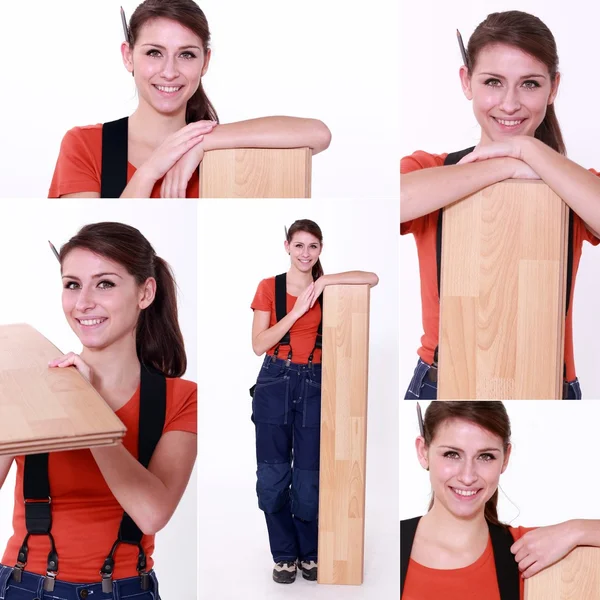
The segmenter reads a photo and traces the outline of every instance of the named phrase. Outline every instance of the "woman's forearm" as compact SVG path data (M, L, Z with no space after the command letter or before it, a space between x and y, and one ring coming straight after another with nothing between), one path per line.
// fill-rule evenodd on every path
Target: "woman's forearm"
M140 167L134 174L131 179L127 184L120 197L123 198L150 198L155 184L157 181L147 174L143 167Z
M515 158L501 157L478 162L437 167L424 169L401 175L401 205L400 210L401 222L406 222L433 212L495 183L511 178L515 171Z
M324 286L330 285L351 284L357 285L360 284L367 284L372 287L376 286L378 284L379 280L378 276L374 273L361 271L350 271L334 274L326 274L321 277L323 281Z
M253 339L253 349L256 355L260 356L276 345L281 339L291 328L298 318L293 311L292 311L274 325L258 334Z
M519 142L523 161L530 165L545 183L573 209L597 236L600 231L600 178L579 165L560 154L539 140L530 137L526 138L522 137Z
M573 529L577 546L589 546L600 547L600 520L592 520L576 519L568 522Z
M5 481L12 464L14 457L10 456L0 456L0 489L1 489Z
M225 124L218 124L211 133L205 135L204 142L204 147L206 151L217 149L236 148L293 148L310 147L315 155L329 147L331 133L324 123L316 119L301 118L281 116L272 116Z

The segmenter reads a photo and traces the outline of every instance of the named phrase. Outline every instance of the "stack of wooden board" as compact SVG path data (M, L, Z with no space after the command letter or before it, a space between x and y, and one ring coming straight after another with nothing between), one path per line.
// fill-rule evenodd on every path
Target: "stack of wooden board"
M31 326L22 324L0 326L0 455L21 455L82 448L114 444L125 435L125 427L95 389L74 367L64 368L49 368L48 363L62 354L55 346Z
M364 548L368 371L369 313L370 287L366 285L334 285L325 287L324 295L321 423L318 556L319 560L318 583L359 585L363 582Z
M312 153L310 148L282 149L260 148L213 150L206 153L200 167L200 198L311 198L311 175Z
M441 268L439 366L438 399L562 399L568 223L568 207L544 182L508 180L486 188L444 209Z

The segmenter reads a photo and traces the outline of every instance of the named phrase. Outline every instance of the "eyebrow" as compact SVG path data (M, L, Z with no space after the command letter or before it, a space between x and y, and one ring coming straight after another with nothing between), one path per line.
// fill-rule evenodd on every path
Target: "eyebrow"
M519 79L541 78L546 79L546 76L542 74L533 73L525 76L523 76ZM493 73L483 72L479 74L481 75L485 75L494 77L500 79L505 79L505 77L501 75Z
M486 448L480 449L476 452L479 453L488 452L492 451L496 452L500 452L502 451L498 448L488 447L490 448ZM465 451L461 449L456 447L441 445L443 446L438 446L441 448L445 448L460 452L464 452Z
M107 273L102 273L96 274L92 276L92 279L95 279L100 278L106 276L114 276L118 277L122 279L123 278L119 274L110 272L105 272ZM62 278L64 279L66 278L75 280L79 280L79 278L75 276L67 275L63 275Z
M150 46L158 48L162 50L166 50L166 47L163 46L159 44L149 43L145 43L147 44L142 44L142 46ZM178 48L178 50L182 50L192 48L196 49L201 52L201 48L195 45L186 45Z

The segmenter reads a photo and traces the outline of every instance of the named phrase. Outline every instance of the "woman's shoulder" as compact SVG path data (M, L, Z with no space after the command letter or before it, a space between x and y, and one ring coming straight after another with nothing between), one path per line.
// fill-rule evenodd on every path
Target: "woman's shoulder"
M80 149L84 147L93 152L100 152L102 141L102 124L78 126L69 129L65 134L61 143L63 152L67 149Z
M177 398L182 398L191 396L197 393L197 383L193 381L177 377L176 378L166 377L167 385L167 395Z
M414 171L422 169L440 166L443 166L445 158L447 157L448 153L436 154L429 153L421 150L417 150L410 155L406 156L401 159L400 168L401 174L405 174Z

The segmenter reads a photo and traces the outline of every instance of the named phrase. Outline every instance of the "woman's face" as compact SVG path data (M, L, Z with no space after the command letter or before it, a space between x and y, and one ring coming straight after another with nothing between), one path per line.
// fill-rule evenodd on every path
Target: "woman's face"
M135 331L140 311L150 305L154 297L155 289L155 280L151 278L142 286L138 285L133 276L129 274L123 266L85 249L77 248L67 254L62 263L62 277L63 287L62 302L63 310L71 327L85 348L102 349L129 336L135 337Z
M292 266L304 273L310 273L319 258L322 248L322 244L316 236L306 232L296 232L293 236L290 242L285 241L285 249L289 252Z
M534 136L536 130L544 119L548 105L553 103L558 90L560 75L552 82L546 65L516 47L503 44L492 44L484 47L478 54L472 76L469 77L466 67L461 67L460 73L463 91L468 99L473 101L473 108L475 116L482 129L482 142L501 141L508 136L517 135Z
M202 77L207 71L210 58L210 50L205 54L203 41L194 32L175 21L164 18L155 18L147 21L141 28L132 54L128 44L124 43L122 47L123 60L127 69L134 74L140 100L153 108L161 114L174 115L184 112L188 101L198 88Z
M460 419L448 419L440 425L429 448L425 448L423 438L418 438L417 447L420 461L423 467L429 468L431 483L434 494L434 503L442 506L450 513L459 518L472 518L482 513L486 503L498 488L500 475L506 469L510 453L510 447L504 452L501 438L471 422Z

